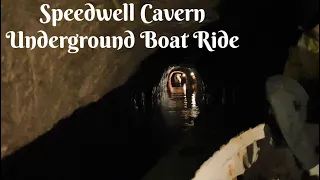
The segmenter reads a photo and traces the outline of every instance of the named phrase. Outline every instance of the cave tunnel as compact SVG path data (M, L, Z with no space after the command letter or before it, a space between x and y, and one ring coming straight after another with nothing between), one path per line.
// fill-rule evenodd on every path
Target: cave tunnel
M175 178L178 173L179 179L190 179L201 164L217 150L221 145L240 132L263 121L262 116L257 116L251 111L262 112L262 103L258 100L263 98L263 76L247 79L248 72L237 75L243 66L238 66L236 70L223 61L215 61L209 66L203 66L200 57L206 61L204 51L195 48L190 52L179 50L172 54L173 49L161 49L142 62L140 68L124 85L113 90L98 101L78 109L70 116L59 121L51 130L34 141L3 160L3 165L9 169L4 169L4 175L8 177L20 177L33 176L36 171L38 176L47 178L48 174L55 177L68 175L69 178L80 178L81 175L90 173L92 177L99 177L103 176L108 179L123 178L139 179L143 177L148 180ZM231 59L237 57L221 52L216 52L217 55L211 55L209 59ZM185 80L182 84L177 83L175 88L182 88L176 91L171 89L174 76L180 74ZM234 99L235 88L240 95L236 101L241 103L235 104ZM228 79L230 71L237 78L233 80ZM225 72L220 69L224 67L230 69ZM244 93L250 97L243 97ZM123 173L124 163L126 168ZM259 102L261 106L254 103Z
M222 9L220 19L205 26L200 29L212 32L223 29L228 31L229 36L236 35L240 37L240 48L236 49L229 48L219 49L211 53L203 49L198 49L195 40L188 39L189 48L185 49L160 49L141 62L135 73L128 80L125 84L112 90L97 101L77 109L69 116L62 119L49 131L2 160L3 172L4 179L19 179L27 177L41 177L45 179L80 179L86 174L92 179L104 177L104 179L139 179L152 180L163 179L170 180L175 177L179 179L191 179L198 168L209 157L223 144L240 132L265 121L267 110L267 106L264 89L266 77L282 73L288 56L288 48L297 41L302 33L296 27L307 20L294 19L295 8L288 7L288 3L277 3L278 6L267 5L262 7L254 3L255 10L248 8L245 2L228 0L221 7L228 6L227 10ZM290 9L287 14L282 11ZM271 8L274 14L270 16ZM176 168L175 173L171 170Z
M201 79L196 71L192 68L186 65L182 66L173 66L168 68L163 74L160 80L159 85L154 87L153 92L153 96L155 100L155 109L160 110L162 118L163 118L167 125L167 127L171 127L176 126L186 128L194 125L194 121L200 113L200 107L204 100L204 85Z

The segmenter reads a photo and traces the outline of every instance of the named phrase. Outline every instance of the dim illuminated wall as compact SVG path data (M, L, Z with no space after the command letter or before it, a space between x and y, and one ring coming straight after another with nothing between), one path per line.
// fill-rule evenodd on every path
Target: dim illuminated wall
M306 79L307 80L312 80L318 82L319 80L319 25L318 25L306 34L303 34L299 41L298 45L296 47L292 47L290 51L290 55L286 64L285 70L284 73L285 75L299 81Z
M109 49L82 49L78 54L68 54L66 49L35 49L31 51L23 49L12 49L7 39L1 38L1 137L1 153L2 157L31 141L51 128L61 118L73 112L76 108L98 99L112 89L124 83L143 59L156 49L145 49L142 41L136 38L136 46L132 49L113 50ZM175 34L196 30L202 24L196 23L185 24L172 22L168 23L163 22L150 25L146 25L139 21L135 22L120 22L116 23L110 22L103 23L95 22L61 22L54 29L50 24L44 25L38 22L41 15L39 8L44 1L36 0L31 1L21 0L2 0L1 5L1 22L2 28L1 37L5 37L5 33L10 30L17 31L23 30L27 35L35 35L38 30L45 30L49 35L72 35L76 34L87 35L123 35L125 30L130 29L136 34L146 29L151 30L156 30L158 34L168 35ZM207 17L214 21L217 16L210 11L218 2L214 0L190 1L183 0L171 1L150 0L149 2L159 8L207 8ZM52 0L44 2L54 7L65 9L70 8L83 8L85 0ZM95 0L91 3L104 8L114 8L117 1Z

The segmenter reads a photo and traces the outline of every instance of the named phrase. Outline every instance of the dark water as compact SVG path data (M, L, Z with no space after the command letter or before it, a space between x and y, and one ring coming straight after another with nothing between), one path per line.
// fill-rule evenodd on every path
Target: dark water
M192 84L185 84L180 87L169 87L168 82L168 78L169 72L175 67L169 67L167 72L165 72L158 86L155 87L154 94L156 96L155 105L155 109L154 116L155 116L165 122L166 126L171 129L177 133L182 133L186 131L194 126L200 113L201 109L204 105L203 100L204 94L201 81L199 77L199 82ZM193 69L190 70L194 71Z
M167 140L170 148L162 156L159 160L144 177L143 180L158 180L165 179L169 180L182 179L190 179L193 177L194 173L211 153L212 148L207 146L211 146L211 143L204 142L204 141L201 137L202 127L196 126L201 118L200 114L205 106L205 96L203 84L199 77L199 81L194 84L185 84L181 87L177 87L173 89L169 87L167 78L171 68L169 68L167 73L165 72L158 86L154 90L155 101L153 114L155 121L164 123L168 132Z
M176 126L178 126L184 128L190 127L194 126L195 120L198 116L200 112L200 109L198 104L200 103L199 98L197 102L197 94L196 92L192 92L192 94L168 94L160 105L161 105L160 109L164 119L169 127Z

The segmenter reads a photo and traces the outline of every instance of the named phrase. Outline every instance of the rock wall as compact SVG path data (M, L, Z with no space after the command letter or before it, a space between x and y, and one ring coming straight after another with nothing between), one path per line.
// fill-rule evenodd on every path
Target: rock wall
M38 136L49 130L61 118L68 115L77 108L96 100L114 88L123 84L143 59L152 53L156 49L145 49L142 41L136 38L136 46L132 49L123 49L118 51L111 49L82 49L76 54L68 54L66 49L41 49L37 48L33 50L19 49L13 49L5 37L5 33L11 30L16 32L22 30L28 35L35 35L39 29L47 32L49 36L72 35L76 34L85 35L123 35L126 29L130 29L136 34L144 30L156 30L158 34L179 34L197 29L202 24L196 23L187 23L169 22L155 23L151 25L145 25L141 21L131 22L70 22L64 22L58 23L57 27L53 27L49 24L45 25L40 23L39 19L42 15L39 9L42 3L50 4L52 8L84 8L85 0L75 0L71 1L59 0L50 0L46 1L40 0L27 1L23 0L2 0L1 5L1 23L2 27L1 36L1 116L1 157L9 154L20 147L33 140ZM208 22L219 18L211 9L217 5L217 0L187 1L183 0L174 1L170 0L152 0L147 2L158 8L206 8ZM116 8L120 3L115 0L95 0L90 2L97 6L105 8ZM133 2L138 7L143 3L137 0Z
M313 28L310 32L306 32L306 33L302 35L297 46L290 49L290 55L286 64L285 70L284 73L285 75L299 81L305 80L318 82L319 80L319 23L317 26Z

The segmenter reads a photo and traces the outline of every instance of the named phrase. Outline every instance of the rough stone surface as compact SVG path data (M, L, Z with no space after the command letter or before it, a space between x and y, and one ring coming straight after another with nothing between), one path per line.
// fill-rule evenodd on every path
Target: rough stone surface
M305 80L319 81L319 25L316 26L316 27L309 32L305 34L301 37L297 46L290 49L290 55L286 64L284 75L285 75L294 79L298 81Z
M42 3L47 3L56 8L84 8L85 0L68 1L62 0L51 0L47 1L39 0L28 1L22 0L2 0L1 5L1 23L2 27L1 36L5 38L5 33L11 30L16 31L22 30L28 35L36 35L38 30L45 30L49 35L72 35L76 34L85 35L123 35L126 28L131 30L136 34L136 46L132 49L123 49L118 51L111 49L82 49L76 54L68 54L66 49L37 49L31 50L11 48L8 39L1 38L1 111L1 157L5 156L34 139L48 130L61 118L68 115L75 109L98 99L103 95L126 81L143 59L156 49L145 49L144 44L137 36L143 30L155 30L160 34L180 34L200 28L200 23L189 23L185 24L176 22L156 23L147 26L140 21L132 22L77 22L60 22L54 29L50 24L44 25L39 22L41 15L39 8ZM159 8L207 8L207 20L213 20L219 17L210 10L219 2L215 0L190 1L152 0L147 2ZM95 0L91 3L97 6L105 8L116 8L120 3L115 0ZM139 13L139 6L142 2L135 0L136 13Z

